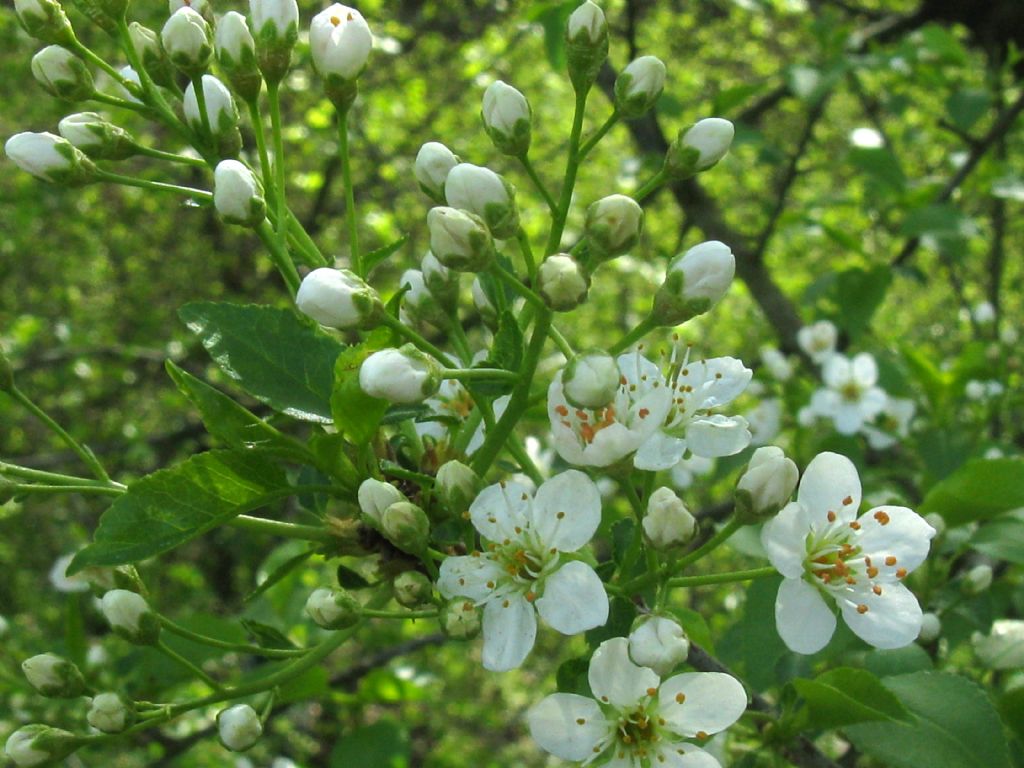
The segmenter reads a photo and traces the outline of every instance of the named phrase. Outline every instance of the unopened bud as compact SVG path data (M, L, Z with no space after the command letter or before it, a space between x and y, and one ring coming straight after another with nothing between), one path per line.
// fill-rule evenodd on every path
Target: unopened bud
M406 571L396 576L393 582L393 589L395 600L404 607L414 609L430 603L433 593L433 586L429 578L424 574L417 571Z
M987 636L975 631L971 637L971 643L979 661L988 669L1001 670L999 669L1012 670L1024 668L1024 621L1016 619L998 619L992 623L990 632Z
M738 482L735 495L735 506L737 519L748 524L762 521L775 515L787 504L798 483L799 473L797 466L792 460L786 457L782 449L774 446L765 446L757 449L753 454L746 470Z
M601 199L590 205L587 209L585 217L585 233L591 253L601 261L626 253L639 243L644 221L644 212L636 201L624 195L616 194Z
M421 272L425 286L442 307L453 308L457 300L459 287L459 274L443 265L429 250L421 261Z
M159 619L142 596L134 592L122 589L115 589L105 593L101 601L101 610L114 632L129 642L139 645L155 645L159 637L161 627Z
M444 192L445 182L450 171L460 163L460 159L447 147L443 144L438 142L427 142L421 146L416 158L413 171L415 178L423 192L436 202L445 203Z
M439 622L442 630L447 637L454 640L469 640L475 638L481 632L481 619L479 611L472 601L457 597L443 606L439 614Z
M440 385L440 369L436 362L411 344L407 344L397 349L392 348L381 350L370 355L361 365L359 375L360 388L368 395L395 403L418 403L436 393Z
M922 614L921 625L918 636L918 640L923 643L928 644L933 642L938 639L941 633L941 621L937 615L931 612Z
M970 569L963 577L962 588L965 594L972 595L977 595L988 590L992 583L993 579L993 571L990 565L984 564L980 564Z
M696 520L676 494L669 487L661 487L654 491L649 498L646 513L642 521L642 528L649 543L657 550L666 550L684 545L691 541L696 531Z
M130 133L122 128L108 121L99 114L91 112L71 114L60 121L58 127L59 133L74 146L92 158L99 159L119 160L135 155L137 151L137 145Z
M663 91L666 77L666 67L661 60L653 56L643 56L634 60L621 72L616 80L614 89L616 108L621 115L627 119L637 118L649 111L655 104Z
M665 280L656 293L652 314L659 325L670 326L679 324L708 311L724 296L731 284L735 271L735 258L727 245L718 241L708 241L693 247L670 263Z
M172 64L190 78L199 77L207 67L213 55L213 40L210 26L202 16L190 7L186 6L174 12L162 28L161 39L164 49Z
M428 225L430 233L430 249L441 263L447 267L458 271L477 272L487 269L494 257L494 243L490 232L485 222L479 217L471 213L451 207L434 207L428 214Z
M462 162L450 171L445 182L445 196L449 206L474 214L483 220L494 237L504 239L514 237L519 230L519 215L515 200L515 188L500 176L487 168Z
M667 152L663 171L669 179L676 180L688 178L717 164L728 152L735 134L734 126L730 121L719 118L707 118L699 121L688 129L680 133Z
M213 75L203 75L201 80L205 104L206 117L220 156L231 156L236 155L241 146L241 138L238 130L239 114L233 98L225 85ZM194 83L189 83L184 94L183 109L186 120L194 130L201 133L203 129L203 120L195 90Z
M481 479L473 469L458 460L450 460L439 468L436 475L435 492L449 516L458 516L465 512L476 497L481 488Z
M67 731L40 724L31 724L18 729L8 739L5 746L5 752L18 768L32 768L49 764L62 759L72 753L83 743L82 739Z
M497 310L494 304L488 296L479 278L474 278L471 287L471 294L474 306L480 315L482 320L487 327L494 329L497 325Z
M243 752L254 746L261 736L263 731L263 727L259 716L253 708L247 704L239 704L223 710L216 717L219 739L222 745L227 749L234 752Z
M73 663L54 654L46 653L31 657L22 663L22 669L27 680L38 693L49 698L74 698L84 694L87 686L81 673Z
M113 734L122 732L134 722L134 708L123 700L117 693L108 692L99 694L93 698L87 716L87 722L94 728L104 733Z
M609 48L609 39L606 19L602 10L592 0L587 0L569 16L566 33L566 51L569 75L575 90L579 92L588 90L596 80L597 74L607 57Z
M250 103L258 98L262 85L262 79L256 59L255 42L249 28L245 16L232 10L222 17L217 26L215 38L215 48L218 61L230 84L244 101Z
M621 375L615 358L606 351L598 349L590 349L577 354L567 364L562 375L563 391L569 403L579 408L596 409L604 407L611 402L620 386Z
M657 615L645 615L635 621L628 638L629 646L629 655L634 663L654 670L660 677L665 678L680 664L686 660L690 645L688 638L679 623L673 619Z
M250 0L250 9L259 65L267 82L273 84L280 83L290 67L292 50L296 42L298 34L299 13L296 0Z
M19 22L30 35L45 42L65 45L72 44L75 38L71 23L58 0L15 0L14 5Z
M214 181L214 205L221 218L229 223L250 227L255 227L264 221L267 207L260 184L250 170L243 164L235 160L223 160L216 166Z
M31 61L31 70L38 83L50 94L71 101L78 101L90 98L95 90L92 76L85 63L70 51L58 45L50 45L38 52Z
M563 312L574 309L586 300L590 285L589 275L580 263L569 254L561 253L548 256L539 267L537 275L537 289L547 306L556 311Z
M342 330L375 327L383 306L377 293L360 278L348 270L323 267L314 270L304 277L296 296L296 305L300 311L322 325Z
M496 148L504 154L521 158L527 154L531 140L531 110L528 102L523 94L515 88L499 80L488 86L483 95L481 116L485 129Z
M403 297L402 312L402 318L413 323L426 322L440 328L446 327L448 320L448 315L435 296L427 287L424 275L420 270L412 269L404 271L399 281L400 286L407 289Z
M386 538L399 549L410 554L417 555L423 553L428 545L430 529L429 521L425 512L419 506L407 501L391 504L383 513L381 517L381 531Z
M13 136L5 143L5 153L21 169L44 181L75 186L96 181L96 167L87 156L63 138L47 132L34 133L24 132Z
M361 618L361 606L354 596L342 589L321 588L314 591L307 600L305 607L306 612L317 625L325 629L334 630L344 629L355 625Z
M357 495L360 508L363 514L374 526L379 528L384 510L393 504L408 500L406 496L393 485L372 478L368 478L360 484Z
M215 18L212 5L208 0L168 0L168 13L172 14L182 7L188 7L202 15L211 25L215 23Z
M151 29L137 22L132 22L129 27L130 38L142 64L154 83L167 87L171 86L175 79L174 69L164 50L158 33Z
M325 92L329 99L339 110L344 111L350 107L357 93L356 81L364 69L372 47L372 34L364 18L357 10L341 4L333 4L312 18L309 35L310 48L315 68L324 80Z

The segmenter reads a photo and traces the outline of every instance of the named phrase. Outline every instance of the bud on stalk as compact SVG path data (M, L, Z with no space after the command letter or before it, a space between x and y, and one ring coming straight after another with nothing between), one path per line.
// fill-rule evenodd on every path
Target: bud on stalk
M354 626L361 619L361 607L358 601L349 593L342 589L321 588L314 591L309 597L305 606L306 612L315 623L322 628L330 630L339 630Z
M190 7L186 6L174 12L162 28L161 39L164 49L172 64L190 78L196 78L205 71L213 55L212 35L210 26L202 16Z
M422 145L417 155L413 170L414 176L423 192L436 202L445 203L444 192L445 182L450 171L459 164L460 160L448 147L438 142L429 142Z
M70 51L58 45L50 45L38 52L31 61L31 70L37 82L50 94L71 101L78 101L90 98L95 91L92 75L83 61L78 58Z
M223 160L215 168L214 205L219 215L226 222L254 228L264 221L267 207L260 184L250 170L243 164L235 160Z
M203 75L201 80L205 104L206 117L219 154L230 156L236 155L241 147L241 139L238 129L239 115L234 101L229 91L220 80L211 75ZM186 121L196 132L202 135L203 121L193 81L186 89L183 101L183 109Z
M257 64L255 42L250 31L245 17L238 12L232 11L222 17L217 27L215 39L215 48L218 61L228 80L243 101L250 103L259 97L263 81Z
M481 487L481 479L474 470L462 462L455 460L450 460L438 469L436 476L435 492L449 516L459 516L469 509L470 505L477 495Z
M635 621L629 635L629 655L635 664L652 669L662 678L666 677L680 664L686 660L690 645L688 638L680 625L673 619L657 615L647 615L639 618Z
M647 510L642 522L643 531L648 541L655 549L663 551L687 544L693 537L696 531L696 520L683 503L670 488L662 487L652 493L648 500Z
M773 446L764 446L756 450L750 460L747 469L738 481L735 497L736 518L747 524L763 521L775 515L787 504L795 489L799 478L799 472L795 463L787 457L780 448Z
M19 21L28 34L44 42L65 45L70 45L76 40L71 23L58 0L15 0L14 6Z
M279 84L290 67L292 50L297 39L299 16L296 0L249 0L253 31L257 49L257 60L264 77L269 84Z
M215 19L212 6L207 0L168 0L168 13L172 14L181 8L188 7L203 16L211 25L215 23Z
M421 273L426 287L441 306L451 308L455 306L458 297L459 283L459 274L445 267L429 250L421 261Z
M358 91L357 80L365 66L372 47L372 34L363 16L355 9L339 4L334 4L315 16L311 22L309 38L314 67L324 80L326 95L339 111L345 112L354 101Z
M130 38L143 66L154 83L166 87L170 87L175 77L174 69L163 48L158 34L154 31L137 22L132 22L129 27Z
M155 645L159 638L161 627L158 617L151 609L145 599L136 593L121 588L105 592L101 602L101 610L114 632L129 642L138 645Z
M537 275L537 289L544 301L552 310L560 312L570 311L586 301L590 285L590 279L585 269L569 254L561 253L548 256L539 267Z
M414 609L430 603L433 592L433 585L427 576L417 571L406 571L396 576L393 582L393 589L395 600L404 607Z
M516 204L514 187L503 178L487 168L466 163L455 166L448 174L445 183L445 197L450 207L474 214L484 220L494 238L506 239L514 237L519 230L519 216Z
M374 327L383 306L377 293L361 279L349 270L328 268L324 267L313 270L304 278L296 295L296 305L300 311L322 325L342 330Z
M451 207L434 207L428 214L428 226L430 233L430 250L445 267L459 271L478 272L487 269L494 257L494 246L491 234L485 222L474 214Z
M24 132L13 136L5 143L5 153L21 169L44 181L76 186L96 181L96 167L84 154L65 139L47 132L38 133Z
M638 244L644 223L644 212L636 201L624 195L616 194L598 200L587 208L584 226L590 252L600 261L624 254Z
M663 91L666 77L666 67L661 60L653 56L643 56L632 61L619 75L615 83L614 90L616 109L625 119L633 119L641 116L650 110L655 104Z
M735 258L727 245L718 241L706 241L690 249L670 263L665 280L656 293L652 315L659 324L665 326L676 325L708 311L724 296L731 284L735 271Z
M93 112L71 114L60 121L58 127L60 134L75 147L94 159L121 160L136 154L138 146L130 133Z
M38 693L49 698L73 698L83 695L87 689L85 681L77 667L72 663L54 654L46 653L31 657L22 663L22 669L27 680Z
M717 164L728 152L735 134L734 126L730 121L719 118L707 118L699 121L688 129L680 133L667 152L663 171L670 180L686 179Z
M384 349L370 355L361 365L359 375L360 388L368 395L395 403L418 403L436 393L440 385L440 370L438 364L411 344L407 344L397 349Z
M239 704L223 710L216 717L219 739L222 745L227 749L234 752L243 752L254 746L261 736L263 729L259 716L252 707L246 704Z
M587 92L595 81L597 74L607 57L609 48L609 39L606 19L601 9L592 0L587 0L569 16L566 34L566 52L570 79L576 92Z
M386 509L381 517L381 531L386 538L399 549L413 555L423 554L428 546L430 529L429 521L424 511L420 507L410 502L404 501L393 504Z
M368 478L362 482L358 490L358 502L363 515L372 522L375 527L379 527L384 510L393 504L408 500L404 494L393 485L372 478Z
M5 746L5 752L18 768L31 768L51 764L71 754L83 743L82 739L67 731L40 724L31 724L18 729L8 739Z
M488 86L483 95L481 117L486 131L497 149L504 154L516 157L524 157L528 152L531 140L531 110L528 102L523 94L515 88L499 80Z
M619 388L621 375L615 358L606 351L598 349L591 349L579 353L569 361L564 370L562 378L564 394L569 403L579 408L596 409L602 408L611 402Z
M411 269L404 272L399 281L400 286L408 289L404 295L402 309L405 317L414 322L426 322L440 328L445 328L448 316L426 284L424 274L419 270Z
M135 718L134 708L123 700L121 696L116 693L109 692L99 694L93 698L87 716L87 721L91 726L104 733L111 734L120 733L132 724Z

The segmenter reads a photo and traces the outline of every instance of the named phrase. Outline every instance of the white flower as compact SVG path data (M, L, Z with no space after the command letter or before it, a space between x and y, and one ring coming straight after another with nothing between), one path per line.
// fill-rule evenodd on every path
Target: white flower
M324 267L313 270L304 278L296 295L296 305L300 311L322 325L339 329L350 329L370 324L381 306L379 298L374 290L352 272Z
M250 0L250 12L254 30L257 36L264 34L264 29L268 24L277 39L284 39L288 37L292 26L298 27L299 13L296 0Z
M797 501L789 504L763 527L762 542L773 566L785 577L777 596L775 612L778 631L788 647L797 653L812 654L826 646L834 631L837 620L822 595L829 595L836 601L847 624L863 641L882 649L898 648L913 642L920 632L922 613L916 598L900 581L923 562L935 530L909 508L890 506L877 507L856 518L861 500L861 487L857 471L850 459L827 451L813 458L800 481Z
M86 578L81 574L69 577L66 573L68 567L75 556L75 552L60 557L54 563L49 572L49 579L53 587L58 591L64 593L77 593L89 591L90 586Z
M866 424L862 427L862 432L866 437L871 449L882 450L889 448L898 443L900 438L905 438L909 433L916 406L912 400L887 396L885 404L875 423L870 425Z
M934 613L929 612L922 615L921 627L917 639L923 643L931 643L938 639L941 633L941 622L938 616Z
M995 321L996 317L996 312L994 307L989 301L982 301L975 305L972 310L973 319L980 325L986 325Z
M373 38L367 23L359 11L341 4L333 4L312 18L309 36L311 53L314 65L319 73L324 76L333 75L345 80L353 80L363 71L372 46Z
M1001 619L994 622L989 635L985 636L977 632L972 635L971 642L980 661L989 669L1012 669L1024 667L1024 621L1011 619Z
M608 466L629 455L651 440L672 409L672 392L664 383L656 366L638 353L621 355L617 360L619 372L619 385L610 404L596 409L584 409L573 406L565 396L563 381L564 369L556 375L548 390L548 412L553 434L553 444L559 455L569 463L581 466ZM661 381L655 385L653 376Z
M993 580L993 572L992 567L986 564L979 564L971 568L963 577L962 590L969 595L977 595L989 589Z
M189 7L193 10L201 14L205 14L209 9L209 5L207 0L168 0L168 5L169 13L173 14L179 9L185 7Z
M810 325L802 327L797 334L797 341L802 350L817 364L822 364L834 353L838 337L838 331L835 325L827 320L820 320Z
M777 348L767 345L763 345L760 349L760 354L761 360L764 366L771 374L774 378L780 382L786 382L792 377L793 371L793 366L789 359Z
M783 406L781 398L768 398L759 402L754 409L746 414L749 429L752 435L751 444L757 446L765 445L773 441L778 435L781 430L783 411Z
M421 402L437 392L440 382L438 365L410 344L397 349L391 348L372 353L362 364L359 373L359 383L362 390L368 395L395 403L414 403Z
M445 182L450 171L460 162L458 157L447 147L443 144L438 142L427 142L421 146L416 158L413 170L414 176L421 187L428 195L437 200L443 200Z
M670 618L658 615L648 615L640 618L635 622L628 639L629 645L629 656L634 663L642 667L649 667L662 677L668 674L687 658L690 645L688 638L678 622Z
M607 756L601 764L610 768L637 768L642 765L669 766L676 768L720 768L717 759L688 741L722 731L736 721L746 709L747 697L742 685L734 678L724 673L686 673L674 676L662 682L652 669L635 665L629 658L629 640L617 636L602 643L591 658L588 678L595 699L567 693L551 694L528 710L527 719L532 737L543 749L560 758L588 765Z
M221 161L215 168L214 204L218 213L226 222L247 226L256 226L265 219L266 205L259 183L251 171L243 164L238 161L229 159Z
M852 360L836 352L825 361L822 372L825 387L814 392L809 407L814 415L832 419L838 432L845 435L856 434L866 422L870 422L883 411L888 399L884 391L876 386L878 375L877 366L873 357L867 353L859 353Z
M99 694L93 698L87 716L87 722L94 728L104 733L118 733L124 730L130 722L131 713L128 707L119 695L111 692Z
M208 122L214 135L220 135L236 127L238 122L238 111L230 92L220 80L211 75L202 75L202 84ZM194 88L194 84L190 82L185 91L183 102L183 110L186 120L196 131L202 127L202 117Z
M220 741L229 750L238 752L247 750L257 742L262 734L263 728L259 716L252 707L246 704L239 704L221 711L217 716L217 723Z
M568 470L543 483L532 498L525 486L513 481L486 487L475 499L468 512L475 528L488 543L484 552L446 559L441 566L438 589L445 598L463 597L483 607L483 666L491 671L505 671L520 666L533 647L537 629L535 611L554 629L569 636L602 625L607 621L609 606L603 583L591 567L580 560L565 560L560 553L577 551L589 542L601 521L601 499L595 484L580 471Z

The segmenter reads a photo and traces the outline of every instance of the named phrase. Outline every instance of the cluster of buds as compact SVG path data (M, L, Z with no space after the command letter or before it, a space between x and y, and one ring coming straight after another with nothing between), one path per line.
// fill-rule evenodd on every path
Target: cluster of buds
M397 548L412 555L420 555L426 550L430 533L430 522L424 510L412 502L394 486L369 477L358 488L358 502L365 522L378 531Z

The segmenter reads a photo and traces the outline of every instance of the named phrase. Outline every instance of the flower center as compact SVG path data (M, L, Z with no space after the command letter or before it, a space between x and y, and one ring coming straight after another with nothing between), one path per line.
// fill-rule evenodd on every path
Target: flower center
M846 382L839 390L841 396L848 402L856 402L860 400L862 393L861 387L856 382Z
M562 419L561 424L577 432L585 444L589 445L593 443L598 433L602 430L616 423L616 410L614 404L589 412L580 408L571 414L567 406L559 405L554 409ZM569 416L574 416L576 423L571 420Z

